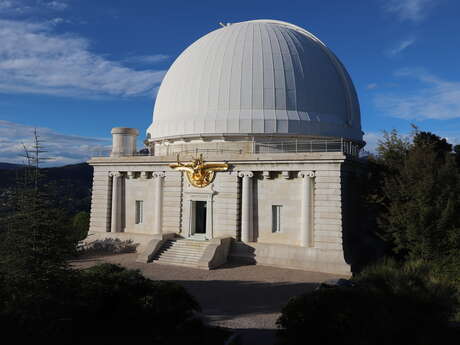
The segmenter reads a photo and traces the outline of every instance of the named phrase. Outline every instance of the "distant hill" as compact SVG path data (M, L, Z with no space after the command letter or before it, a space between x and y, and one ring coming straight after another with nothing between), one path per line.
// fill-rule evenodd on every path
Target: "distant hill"
M74 214L80 211L85 211L89 212L90 209L93 168L86 163L79 163L81 164L68 165L60 167L45 168L41 168L41 177L40 184L48 186L51 194L50 197L53 201L53 206L59 208L66 210L69 214ZM15 168L10 167L9 163L0 163L9 165L5 168L0 164L0 205L6 205L8 198L23 175L24 171L21 167L25 167L19 165Z
M20 167L24 167L24 165L18 164L14 164L10 163L0 162L0 169L8 170L22 168Z

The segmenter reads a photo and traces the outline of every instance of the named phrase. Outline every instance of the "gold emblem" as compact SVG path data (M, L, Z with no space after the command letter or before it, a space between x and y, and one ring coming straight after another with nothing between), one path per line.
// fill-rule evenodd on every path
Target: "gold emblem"
M228 171L228 164L224 163L205 163L203 159L203 155L201 153L200 156L197 158L192 159L192 162L183 164L179 160L179 154L177 157L177 162L169 165L172 169L182 171L186 173L188 180L190 184L196 187L201 188L205 187L212 183L215 178L215 172L220 171Z

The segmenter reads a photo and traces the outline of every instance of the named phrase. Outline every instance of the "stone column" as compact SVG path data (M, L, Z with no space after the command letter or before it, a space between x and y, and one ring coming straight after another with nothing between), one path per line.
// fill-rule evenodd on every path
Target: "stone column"
M111 221L111 232L121 232L121 196L122 198L121 191L121 182L122 174L119 172L111 172L110 174L112 177L112 198Z
M297 175L301 178L303 178L302 196L301 209L301 218L300 239L300 243L302 247L313 247L313 200L312 196L313 192L313 178L315 177L315 173L312 171L302 171Z
M242 204L241 227L241 242L249 242L253 240L253 221L251 216L252 214L252 182L253 172L248 171L246 172L239 172L238 176L242 178Z
M154 234L162 234L162 222L163 200L163 181L165 176L165 172L155 172L151 175L155 180L155 188L154 211L154 221L153 230Z

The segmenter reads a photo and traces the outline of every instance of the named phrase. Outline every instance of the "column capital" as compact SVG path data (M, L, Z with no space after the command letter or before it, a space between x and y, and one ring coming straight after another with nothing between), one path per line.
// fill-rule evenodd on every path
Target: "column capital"
M111 171L110 173L109 171L109 176L114 177L121 177L122 175L122 173L118 171Z
M142 171L140 175L140 178L145 180L146 179L148 178L148 172L144 171Z
M252 171L241 171L239 172L238 173L238 177L242 177L243 178L245 177L252 178L254 175Z
M270 171L263 171L262 175L264 179L269 179L271 178L270 173Z
M134 177L134 172L132 171L128 171L127 174L127 178L129 179L133 179Z
M158 172L153 172L152 175L153 178L164 178L166 174L164 173L166 172L160 171Z
M316 176L316 173L313 171L301 171L298 173L298 177L303 178L312 178Z
M289 179L290 177L289 171L282 171L282 175L284 179Z

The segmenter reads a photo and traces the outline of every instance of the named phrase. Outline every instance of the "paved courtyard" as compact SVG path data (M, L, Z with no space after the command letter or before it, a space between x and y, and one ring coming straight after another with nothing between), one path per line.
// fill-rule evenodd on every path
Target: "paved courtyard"
M268 345L273 343L276 321L282 308L291 297L313 289L321 282L325 280L343 277L343 276L321 273L256 265L249 265L245 266L230 264L215 270L205 270L160 264L147 264L135 262L136 254L125 254L77 260L74 264L77 267L88 267L101 262L117 263L129 268L141 270L145 276L155 280L163 280L174 281L184 286L198 301L202 308L203 313L211 324L231 328L242 334L243 344L261 344Z

